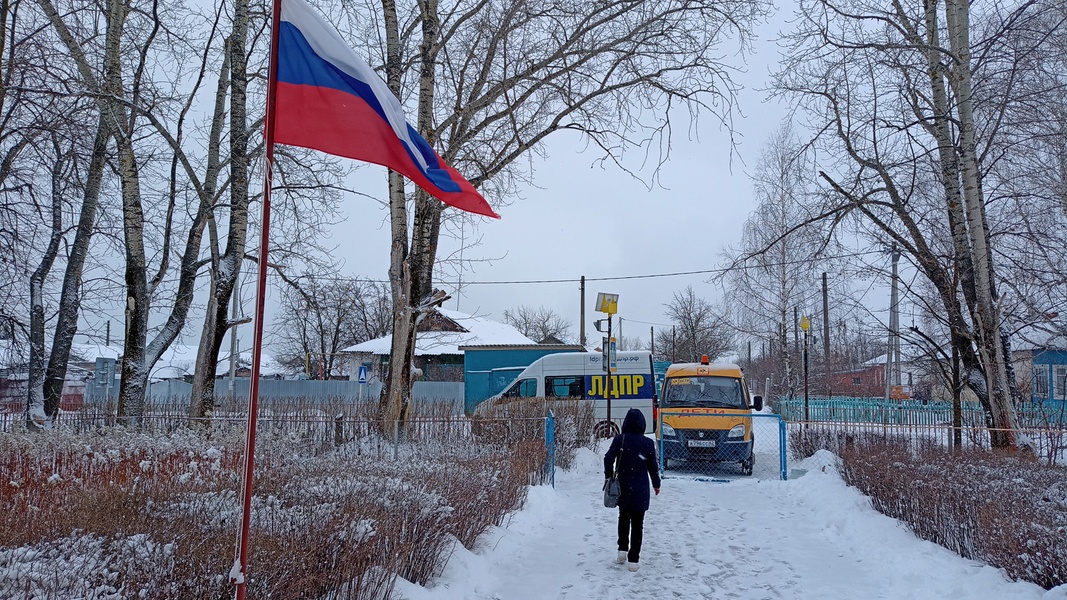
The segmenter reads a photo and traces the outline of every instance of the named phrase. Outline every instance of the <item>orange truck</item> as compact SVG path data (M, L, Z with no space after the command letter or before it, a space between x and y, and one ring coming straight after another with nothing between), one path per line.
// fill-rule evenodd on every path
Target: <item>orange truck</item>
M657 441L661 441L663 469L668 470L672 463L701 461L710 462L738 462L743 475L752 475L755 459L751 410L762 411L763 401L761 396L751 396L741 368L735 364L710 363L706 355L697 363L676 363L669 366L666 372L656 408L658 424L656 432Z

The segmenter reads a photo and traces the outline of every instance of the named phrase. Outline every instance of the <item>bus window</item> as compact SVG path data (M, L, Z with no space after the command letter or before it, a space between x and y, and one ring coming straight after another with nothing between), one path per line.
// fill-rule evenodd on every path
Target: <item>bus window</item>
M522 398L535 397L537 393L537 383L535 378L519 380L509 388L502 396L506 398Z
M583 398L583 378L578 376L557 376L555 377L546 377L545 381L546 391L546 396L551 397L568 397Z

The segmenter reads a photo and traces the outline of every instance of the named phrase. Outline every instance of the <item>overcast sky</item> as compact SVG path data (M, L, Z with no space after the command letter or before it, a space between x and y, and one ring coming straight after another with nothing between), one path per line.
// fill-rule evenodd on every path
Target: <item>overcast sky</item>
M447 302L446 307L502 320L504 311L521 305L549 307L569 320L578 334L580 304L579 277L586 276L586 334L595 337L591 321L604 316L593 311L597 291L618 293L624 335L648 337L650 324L667 324L663 306L689 284L701 296L717 302L721 295L705 274L625 280L589 281L595 279L710 270L720 266L722 250L739 243L741 228L755 204L748 173L755 166L761 146L786 115L784 106L766 101L768 74L779 54L773 40L785 21L780 13L770 24L760 28L756 51L737 81L743 85L733 123L736 145L731 156L730 135L712 114L701 117L697 131L689 132L686 117L676 121L670 160L659 173L659 185L651 189L613 165L598 165L599 153L569 131L549 137L547 159L534 162L535 187L524 187L501 212L501 220L478 219L477 234L482 236L482 245L465 251L464 259L487 259L463 274L464 289ZM345 262L341 275L386 280L389 248L388 214L368 199L354 198L345 203L347 221L335 228L333 243L339 244L337 256ZM355 177L360 190L381 199L386 196L385 170L369 164ZM442 238L440 257L458 249L458 242ZM483 282L562 280L571 282L528 284L489 284ZM454 293L455 277L446 277L436 285ZM649 180L651 173L647 169L640 175ZM636 164L636 153L628 163Z

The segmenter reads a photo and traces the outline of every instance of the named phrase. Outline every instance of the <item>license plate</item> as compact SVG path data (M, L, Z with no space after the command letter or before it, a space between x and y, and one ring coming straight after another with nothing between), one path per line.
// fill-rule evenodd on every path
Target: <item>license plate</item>
M688 446L691 447L713 448L717 445L715 440L688 440Z

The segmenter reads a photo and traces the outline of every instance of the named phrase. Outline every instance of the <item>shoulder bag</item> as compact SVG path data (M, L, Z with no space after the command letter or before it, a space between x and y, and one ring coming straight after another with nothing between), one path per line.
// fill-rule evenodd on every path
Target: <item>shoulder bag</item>
M621 494L621 487L618 476L618 470L622 453L624 447L625 437L623 437L623 441L620 445L619 453L617 456L611 477L605 481L603 489L604 495L604 507L613 508L617 507L619 498Z

